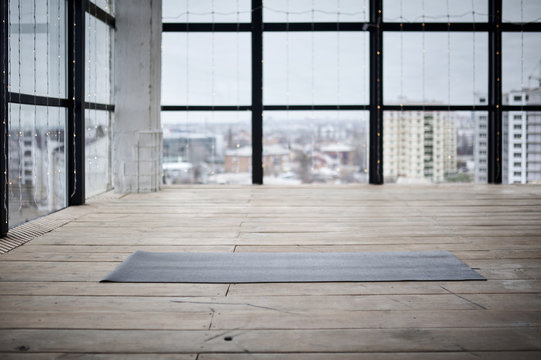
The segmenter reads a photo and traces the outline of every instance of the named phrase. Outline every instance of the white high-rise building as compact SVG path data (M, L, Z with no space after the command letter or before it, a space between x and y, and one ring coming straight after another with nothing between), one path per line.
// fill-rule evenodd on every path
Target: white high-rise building
M503 183L541 183L541 112L535 111L510 111L503 114L503 155L502 160L503 174ZM518 105L541 104L541 87L530 89L523 89L519 91L511 91L507 96L507 103L510 105Z
M479 183L487 183L488 179L487 177L488 171L488 113L483 111L484 112L471 112L474 119L475 132L474 149L474 182ZM477 103L481 105L487 105L487 99L486 95L477 96Z
M417 111L389 111L384 114L384 175L387 182L443 182L448 174L455 174L457 170L457 140L456 123L452 113L447 112Z

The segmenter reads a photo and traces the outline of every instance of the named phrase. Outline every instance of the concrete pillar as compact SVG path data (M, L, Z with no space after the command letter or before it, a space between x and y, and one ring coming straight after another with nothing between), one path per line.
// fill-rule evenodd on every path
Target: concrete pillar
M122 193L158 191L161 185L162 163L162 135L160 115L161 59L161 22L162 0L116 0L115 5L116 28L114 46L114 79L115 119L113 125L113 179L115 191Z

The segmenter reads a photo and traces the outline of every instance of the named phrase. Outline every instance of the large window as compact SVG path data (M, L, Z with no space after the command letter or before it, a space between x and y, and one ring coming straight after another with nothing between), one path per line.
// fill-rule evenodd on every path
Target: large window
M2 2L2 113L1 200L1 235L5 234L8 228L68 206L84 203L85 197L110 189L110 115L113 108L111 96L111 30L114 25L112 0L101 0L96 3L84 0L74 1L58 0L36 1L11 0Z
M447 1L400 0L332 1L253 0L250 11L248 1L220 1L220 8L229 4L228 11L220 10L214 2L167 1L164 10L165 32L178 35L204 31L211 33L225 31L251 33L252 86L250 105L243 101L235 105L252 110L253 158L253 183L270 182L277 172L265 164L265 147L275 146L276 132L282 132L281 139L302 139L301 144L314 135L305 129L318 128L318 118L301 112L336 111L329 123L341 123L340 115L347 111L368 111L365 126L368 137L367 169L359 167L359 171L368 171L369 183L419 180L417 171L397 171L392 153L398 151L392 139L402 133L407 145L416 141L412 136L433 126L437 136L440 121L444 123L449 145L445 156L422 163L424 167L442 168L441 177L428 170L420 170L423 182L461 181L486 183L517 182L506 175L505 160L511 155L506 144L512 111L519 111L521 118L533 120L540 109L541 59L536 53L541 27L541 3L534 0L481 0ZM523 138L535 138L537 128L523 120ZM287 159L297 159L291 140L287 140ZM298 165L288 166L279 174L287 181L291 180L291 170ZM537 161L528 164L530 174L541 172ZM522 183L537 181L535 176L521 175ZM313 182L315 177L303 176L292 181ZM166 111L191 110L168 105ZM358 136L352 129L348 137ZM524 154L525 160L536 156ZM408 127L405 133L396 129ZM361 172L354 178L362 179ZM197 107L197 103L184 104Z
M522 159L531 159L520 174L521 182L533 182L540 171L535 151L537 110L540 103L541 59L538 55L541 13L541 3L534 0L364 0L342 0L190 1L164 1L163 109L168 119L181 110L189 118L200 110L227 111L251 110L251 149L247 146L235 152L245 154L252 166L238 167L252 172L252 182L258 183L365 182L377 183L388 182L518 182L518 171L509 171L510 143L517 144L517 120L511 120L519 114L522 120ZM329 148L341 149L353 166L343 176L346 167L327 155ZM331 140L322 136L321 129L332 131L335 135ZM194 167L185 156L176 161L188 162L177 166ZM169 138L167 143L182 142L185 138ZM228 152L225 142L217 153ZM224 166L217 170L226 172L232 167ZM214 122L215 117L205 117L205 122ZM186 135L194 131L184 128Z
M191 112L204 110L227 111L252 110L252 149L243 149L246 156L258 155L250 159L253 182L279 183L342 182L413 182L516 182L518 171L507 172L509 128L515 115L501 110L518 110L522 120L522 139L535 139L536 107L539 103L540 59L536 54L541 7L537 1L521 0L426 1L418 0L326 1L256 0L249 1L164 1L164 65L163 110L170 114L179 111ZM346 168L328 160L316 173L315 159L331 147L355 152L355 170L351 176L339 176L335 170ZM522 158L531 160L521 177L521 182L537 181L538 164L532 144L524 144ZM326 128L345 135L325 140L317 129ZM229 57L222 56L223 48L229 48ZM251 48L246 45L251 32ZM221 37L218 43L207 40ZM220 88L231 89L225 95ZM251 75L252 87L246 83Z
M67 16L66 3L62 0L51 0L47 2L9 1L8 24L8 78L9 102L7 115L8 123L7 183L8 191L7 197L9 224L13 226L67 206L66 155L66 138L67 110L59 101L67 97L66 74L67 59L66 32Z

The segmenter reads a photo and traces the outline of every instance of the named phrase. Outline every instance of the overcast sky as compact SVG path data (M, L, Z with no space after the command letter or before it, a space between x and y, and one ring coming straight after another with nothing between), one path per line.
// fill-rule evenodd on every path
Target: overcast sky
M264 104L368 104L368 34L364 32L303 32L279 33L273 32L264 34ZM390 32L384 34L384 98L387 103L409 103L434 102L444 104L472 104L475 93L486 93L487 84L488 38L486 33L452 33ZM222 105L251 104L250 45L250 33L163 33L163 71L162 104ZM265 0L264 20L268 22L325 21L368 21L367 1L350 0ZM482 22L487 20L487 0L384 0L385 21L475 21ZM508 33L503 35L503 92L523 86L535 86L540 75L541 45L541 33ZM238 22L250 22L250 0L197 0L185 1L163 0L164 22ZM505 21L541 21L541 0L503 0L503 16Z

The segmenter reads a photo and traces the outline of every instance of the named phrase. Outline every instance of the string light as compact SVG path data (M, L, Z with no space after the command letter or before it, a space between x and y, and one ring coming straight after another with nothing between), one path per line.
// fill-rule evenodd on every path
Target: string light
M61 12L61 5L62 1L57 1L58 6L57 7L57 54L57 86L58 96L61 97L61 83L60 79L62 66L61 65L62 58L61 57ZM60 127L57 124L57 131L55 135L57 144L61 142L60 136L62 132ZM60 107L57 107L57 119L59 122L62 116L62 111ZM56 145L55 149L56 153L55 156L59 156L61 146ZM58 173L61 173L61 169L58 169ZM55 178L59 180L59 175ZM64 114L65 117L65 111Z
M476 29L475 24L476 20L475 15L475 0L471 0L472 10L472 19L473 23L472 42L472 79L473 83L472 88L472 103L474 107L474 111L475 110L476 98L475 94L476 90Z
M185 69L186 73L186 87L185 92L186 102L186 106L189 106L190 102L189 94L190 84L190 70L189 72L190 64L189 58L190 50L190 42L189 31L186 31L185 35L186 37L186 53L185 55L186 65ZM191 164L190 153L190 145L191 141L189 127L189 111L185 111L185 118L186 138L185 154L186 160ZM188 0L186 2L186 18L187 30L189 30L190 16L189 5L190 1ZM186 171L188 171L186 167Z
M214 0L212 0L211 5L212 9L211 22L212 20L211 43L211 91L212 95L211 102L212 106L211 119L211 126L213 126L215 122L215 113L214 109L215 103L215 11L215 7ZM216 143L216 138L213 134L212 138L211 151L211 175L215 175L215 165L216 151L215 147Z
M409 137L407 133L402 131L402 127L406 124L406 120L403 109L402 105L404 101L403 83L404 77L403 67L404 61L403 40L403 28L401 25L400 34L400 104L401 106L398 119L395 123L396 129L395 133L396 137L396 157L398 161L398 175L403 171L400 168L402 161L400 161L401 155L404 156L402 153L402 147L406 147L406 138ZM400 22L403 23L403 4L402 0L400 0ZM424 113L423 116L423 122L424 120ZM404 158L404 162L407 163L405 160Z
M33 3L33 81L34 103L34 113L32 127L33 136L32 143L32 173L34 180L32 180L33 192L33 202L37 207L37 187L38 189L36 178L37 168L36 170L37 162L37 158L36 160L37 152L38 142L36 130L37 110L37 105L36 101L37 93L37 51L36 46L37 22L36 18L37 14L36 4L36 0L34 0Z
M49 25L49 0L47 0L46 3L46 121L45 138L44 140L45 144L45 148L47 151L47 162L46 160L47 168L47 175L46 179L47 179L45 186L47 197L48 199L50 192L49 182L48 179L50 174L49 149L50 142L49 133L50 124L49 123L49 94L50 90L49 71L49 36L50 32Z
M97 31L98 24L97 15L97 7L94 7L93 21L94 21L93 31L94 43L94 87L93 89L94 107L93 111L94 115L94 140L93 149L94 159L96 171L95 176L95 180L99 181L99 164L97 160L98 148L98 134L97 130L98 126L97 94L98 86L98 49L97 44L98 40ZM89 171L91 176L93 174ZM92 156L91 161L92 163Z
M341 117L340 105L341 101L341 83L340 79L341 59L340 53L341 49L341 42L340 19L340 15L341 7L340 0L337 0L337 9L336 16L337 14L336 35L336 57L337 65L336 69L337 83L337 115L335 121L334 137L335 137L334 141L336 144L339 140L339 128ZM340 171L340 156L339 152L336 152L336 162L337 166L335 170L338 174Z
M236 0L236 10L237 8L236 15L236 47L235 51L236 57L236 98L237 110L235 113L236 121L237 125L239 122L240 98L239 83L240 85L239 77L240 79L239 58L240 58L239 49L240 22L239 0ZM236 173L239 173L240 169L239 152L240 145L238 142L236 145ZM230 146L233 144L227 144Z
M85 84L85 100L91 103L96 103L96 99L93 95L95 92L95 80L97 76L96 72L97 68L97 62L93 57L97 57L97 52L95 48L96 41L96 37L94 32L95 28L95 23L93 27L92 21L96 16L87 16L88 22L86 29L86 37L88 40L88 58L86 61L86 66L88 74L87 78L88 80ZM86 160L88 163L88 171L85 177L90 189L93 185L94 175L95 173L92 168L93 163L92 160L92 150L95 150L95 144L96 138L93 139L89 139L89 142L94 142L94 147L89 146L85 146L86 153L85 151ZM91 127L96 121L96 112L93 108L84 109L84 126L86 129L87 133L85 137L90 137L92 129Z
M363 56L363 61L361 74L362 78L363 89L367 90L368 86L368 71L366 71L367 67L367 56ZM368 173L369 156L366 145L366 136L363 144L363 151L365 155L364 160L364 173ZM363 4L362 20L365 21L368 17L366 12L367 8L366 3ZM362 49L368 49L366 42L367 36L362 36ZM365 98L363 102L368 103L368 98ZM368 136L368 131L366 133Z
M422 0L421 7L422 30L421 34L422 48L422 65L421 69L422 75L422 83L421 88L422 96L422 107L421 116L423 127L427 118L425 110L425 105L427 101L426 96L426 92L425 84L426 78L425 74L426 54L426 48L425 44L426 38L425 27L424 25L426 20L425 17L425 0ZM424 168L423 171L424 173Z
M6 0L2 4L8 8L8 19L3 19L3 22L7 21L8 35L8 65L5 61L5 56L2 56L2 69L3 83L7 82L9 90L11 87L11 7ZM8 204L8 200L11 182L8 178L8 172L7 170L11 161L11 154L8 159L8 151L3 151L4 161L4 186L2 190L3 194L2 199L5 217L5 224L8 224L9 213ZM5 112L2 121L3 121L3 129L8 132L8 144L4 144L7 149L9 146L9 129L11 129L11 106L9 106L9 118ZM5 14L4 10L1 14ZM1 136L5 136L3 132Z
M422 84L421 89L422 93L423 113L423 118L424 116L424 105L427 101L425 93L425 82L426 78L425 73L425 64L426 50L425 43L426 37L424 24L425 22L425 0L422 0L422 26L422 33L421 31L422 39L422 64L421 68L422 72Z
M289 124L290 122L289 101L290 103L290 78L289 74L290 70L290 65L289 56L290 58L289 45L290 36L289 27L289 16L290 4L289 0L287 0L286 3L287 10L286 15L286 35L285 48L286 68L285 72L286 76L286 87L285 91L286 99L286 123ZM289 148L291 141L291 133L287 131L287 144Z
M449 0L446 0L447 16L447 23L448 21L447 30L447 76L448 74L447 85L448 107L448 111L450 111L451 95L451 37L450 24L449 4Z
M18 179L19 205L18 212L21 213L22 209L22 187L23 163L24 165L23 156L22 136L21 117L21 106L20 95L22 91L21 86L22 82L21 61L21 35L22 31L21 26L21 1L23 0L18 0L18 91L19 95L18 110L18 139L19 161L19 174Z
M403 72L404 56L404 47L403 28L401 25L400 34L400 59L401 57L400 66L400 98L401 114L403 113L404 91L404 76ZM403 20L403 0L400 0L400 13L401 23ZM402 114L401 117L402 119Z
M520 33L521 39L521 90L525 89L524 88L524 29L523 25L521 25L521 29ZM523 0L521 0L520 4L521 8L520 10L521 22L522 23L524 14L523 13Z
M72 54L72 81L73 85L72 89L73 93L72 119L73 129L74 133L72 134L73 156L73 165L74 169L73 174L73 191L70 196L73 198L77 191L77 178L76 174L77 164L76 138L77 128L76 105L75 99L76 87L76 70L75 72L76 64L76 52L75 39L77 38L76 33L77 29L76 18L76 6L73 6L73 20L74 22L72 28L73 35Z
M314 172L314 150L315 144L314 133L314 129L316 129L315 118L314 106L315 102L315 66L315 31L314 32L315 24L315 13L314 11L315 7L314 0L312 0L311 19L311 120L312 118L311 125L311 171Z
M309 14L312 12L319 13L325 15L336 15L337 13L332 11L328 11L320 9L315 9L313 6L311 10L288 12L290 13L288 14L297 15L304 15ZM355 16L360 15L364 13L364 9L363 11L351 12L340 12L341 15L346 16ZM286 11L269 7L265 5L264 8L267 11L284 14ZM338 7L338 11L340 11L339 6ZM339 3L340 0L338 0Z
M523 107L524 103L524 99L521 99L521 138L522 148L521 171L522 173L526 172L526 165L527 165L525 157L526 156L527 146L525 139L527 138L527 113L524 112ZM524 85L524 27L522 24L520 33L521 37L521 84L520 89L523 97L528 93L524 90L527 90ZM521 23L522 23L524 19L524 11L523 0L521 0L520 7L522 8L520 9Z
M211 12L197 12L189 11L188 6L186 10L186 11L174 16L165 16L161 17L164 19L171 20L179 19L182 17L186 16L186 22L188 22L189 15L203 16L210 15L213 13ZM241 11L236 10L238 11L222 12L214 11L214 14L224 16L228 16L238 14L245 14L253 12L251 11L253 10Z
M85 115L88 114L88 120L89 136L93 136L92 145L88 147L91 151L88 157L89 165L89 170L86 178L93 182L98 179L96 171L98 170L96 161L93 162L97 149L97 133L95 129L98 122L97 109L96 111L97 96L96 98L97 90L98 63L97 40L96 29L97 25L96 14L96 7L94 7L94 14L88 17L90 24L94 23L89 30L89 44L93 49L93 57L89 56L91 63L92 70L89 77L90 82L89 87L90 92L89 96L93 103L88 110L85 110ZM92 171L92 165L94 165L95 171ZM93 40L93 44L90 45L90 40ZM85 123L87 120L87 116L85 116ZM95 133L91 133L93 129ZM92 183L88 184L92 187Z

